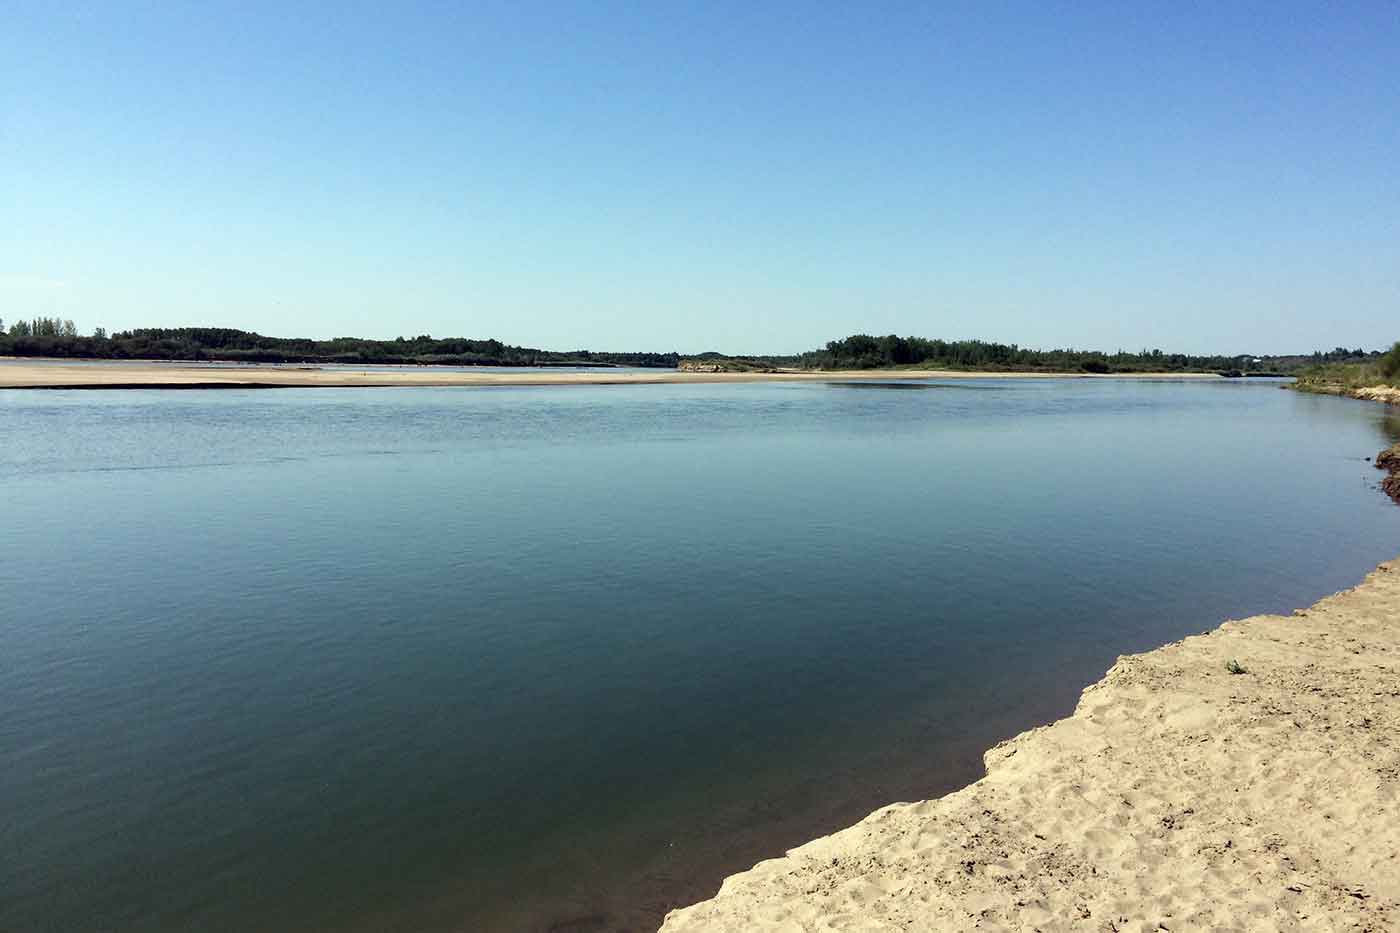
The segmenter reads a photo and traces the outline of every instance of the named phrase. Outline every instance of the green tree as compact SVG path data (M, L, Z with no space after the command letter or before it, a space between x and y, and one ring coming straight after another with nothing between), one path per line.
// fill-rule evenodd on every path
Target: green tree
M1392 383L1400 382L1400 341L1398 341L1380 358L1379 365L1380 373L1385 380Z

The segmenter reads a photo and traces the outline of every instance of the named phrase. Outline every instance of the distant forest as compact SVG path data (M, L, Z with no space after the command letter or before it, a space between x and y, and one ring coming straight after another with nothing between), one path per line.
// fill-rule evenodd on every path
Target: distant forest
M91 336L79 335L72 321L41 318L14 322L0 332L0 356L193 361L228 361L258 363L310 363L526 366L627 366L676 368L679 358L677 353L572 351L551 351L508 345L494 339L436 338L426 335L382 341L347 337L328 340L268 337L256 333L224 328L143 328L109 334L99 327Z
M898 367L1003 371L1043 370L1061 372L1111 373L1116 372L1237 372L1243 375L1291 371L1310 365L1341 360L1365 359L1372 355L1363 349L1340 348L1308 355L1260 357L1249 354L1227 355L1192 355L1145 349L1135 353L1122 350L1111 352L1069 349L1037 350L1012 345L978 340L951 341L891 335L879 337L862 334L828 342L823 349L806 352L797 358L798 367L814 369L861 369Z
M381 340L347 337L324 340L272 337L229 328L143 328L109 334L101 328L82 336L72 321L41 317L0 324L0 356L268 363L304 363L525 366L627 366L675 368L681 363L716 370L925 368L958 370L1114 373L1119 372L1219 372L1232 375L1290 374L1326 364L1373 364L1382 352L1344 348L1290 356L1192 355L1150 350L1112 352L1070 349L1038 350L994 342L858 334L828 342L823 348L791 356L730 356L714 352L683 357L677 353L573 351L552 351L508 345L494 339L436 338L427 335Z
M1217 372L1230 375L1290 374L1311 366L1330 363L1353 363L1376 359L1381 352L1338 347L1333 350L1287 356L1225 355L1194 355L1165 352L1159 349L1112 352L1070 349L1034 350L1015 345L977 340L948 341L937 339L859 334L826 343L824 348L793 356L729 357L713 352L685 358L718 369L748 370L785 367L820 370L844 370L897 368L917 368L978 371L1036 371L1073 373L1160 372Z

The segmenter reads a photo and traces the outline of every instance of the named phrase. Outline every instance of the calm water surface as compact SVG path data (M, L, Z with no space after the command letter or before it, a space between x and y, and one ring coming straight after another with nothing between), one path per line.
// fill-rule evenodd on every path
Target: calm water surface
M721 877L889 802L935 795L977 776L986 745L1068 710L1115 657L1209 628L1225 617L1306 605L1400 552L1400 513L1379 494L1367 457L1400 436L1400 420L1379 405L1285 392L1270 383L1002 380L901 387L784 384L448 389L0 393L0 930L644 930L668 908L712 894Z

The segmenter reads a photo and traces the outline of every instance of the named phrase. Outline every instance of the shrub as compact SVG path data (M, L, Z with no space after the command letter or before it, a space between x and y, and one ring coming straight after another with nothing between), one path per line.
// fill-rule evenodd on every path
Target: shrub
M1381 377L1393 384L1400 382L1400 341L1397 341L1388 352L1381 357L1378 364Z

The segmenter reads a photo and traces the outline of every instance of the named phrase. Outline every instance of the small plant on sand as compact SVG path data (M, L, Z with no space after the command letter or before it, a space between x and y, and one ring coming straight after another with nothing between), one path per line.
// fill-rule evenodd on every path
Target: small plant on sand
M1231 674L1242 674L1246 673L1246 669L1240 665L1238 661L1232 658L1226 662L1225 667L1226 671Z

